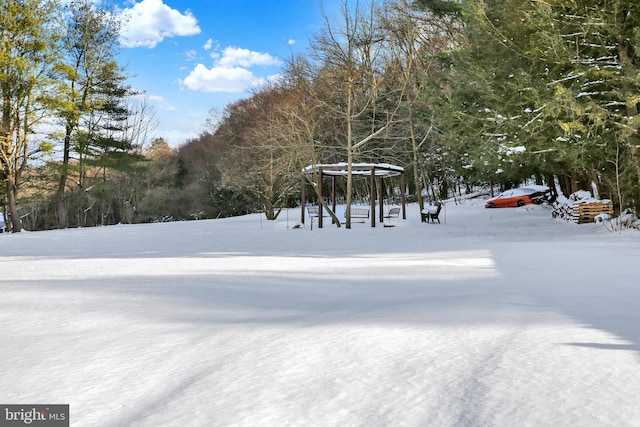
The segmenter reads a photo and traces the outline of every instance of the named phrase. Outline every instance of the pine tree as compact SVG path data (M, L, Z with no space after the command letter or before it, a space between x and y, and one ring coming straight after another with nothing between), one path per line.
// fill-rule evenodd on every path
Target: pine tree
M640 121L640 112L638 108L640 100L640 31L640 7L635 1L620 0L616 1L559 1L553 12L559 33L572 55L564 61L569 79L556 83L556 89L568 94L562 107L571 114L567 114L567 120L561 123L567 140L578 144L581 148L577 166L586 171L590 180L599 184L603 190L604 195L614 199L619 207L633 206L637 209L640 205L638 152Z
M638 43L638 6L632 1L602 2L576 1L521 2L489 0L484 2L466 1L463 6L467 46L451 54L450 92L443 95L441 128L449 130L449 140L457 142L458 157L468 159L466 165L478 179L514 183L529 177L546 175L569 176L567 191L597 183L607 196L613 197L624 208L624 194L637 201L638 181L637 153L638 109Z
M126 220L118 212L124 204L131 204L133 197L122 196L119 176L123 176L139 174L143 168L143 156L133 146L129 129L131 112L128 107L127 100L138 93L125 83L125 78L120 67L114 63L107 67L102 67L96 75L97 84L94 90L94 96L90 115L86 116L80 124L81 131L77 135L73 149L79 156L79 170L82 187L90 187L92 191L85 191L92 201L99 200L101 214L99 224L119 222Z
M104 102L102 98L106 95L102 87L109 83L105 78L122 80L122 72L116 64L115 57L117 50L120 25L113 15L107 10L99 9L92 0L73 0L68 7L66 36L62 41L61 51L65 58L57 65L59 79L57 104L64 128L62 147L63 156L58 187L58 228L66 228L67 222L65 196L71 165L70 161L72 156L73 140L81 141L83 139L77 133L84 119L93 114L95 109Z

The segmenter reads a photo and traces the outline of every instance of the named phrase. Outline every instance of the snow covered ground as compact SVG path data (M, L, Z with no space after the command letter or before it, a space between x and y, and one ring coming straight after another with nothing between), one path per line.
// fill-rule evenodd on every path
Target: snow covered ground
M284 212L275 224L256 215L218 220L109 227L0 235L0 403L70 403L71 426L635 426L640 421L640 232L610 233L597 224L577 225L550 218L550 207L539 206L514 209L484 209L481 204L459 206L449 203L443 211L440 224L421 224L417 206L409 206L409 220L392 219L393 228L355 224L351 231L330 226L297 229L299 210Z

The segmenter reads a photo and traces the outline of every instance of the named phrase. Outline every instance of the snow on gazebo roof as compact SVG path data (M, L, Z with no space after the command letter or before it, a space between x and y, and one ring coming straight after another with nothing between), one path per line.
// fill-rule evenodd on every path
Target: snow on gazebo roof
M387 177L398 176L404 173L404 168L395 165L384 163L379 163L375 164L371 163L352 163L352 175L371 175L371 170L375 171L375 176ZM339 176L346 176L348 173L348 164L344 162L331 164L320 164L310 165L304 168L302 172L305 173L310 174L321 169L324 175Z

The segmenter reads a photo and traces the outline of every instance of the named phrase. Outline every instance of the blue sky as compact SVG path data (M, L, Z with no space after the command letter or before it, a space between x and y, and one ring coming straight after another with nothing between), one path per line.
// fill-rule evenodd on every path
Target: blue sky
M203 132L202 125L213 107L222 111L228 103L249 96L248 89L277 75L281 70L285 60L293 54L305 53L311 36L317 34L323 23L320 0L281 0L270 2L262 0L138 0L121 2L119 13L127 18L122 33L121 43L123 48L120 57L131 77L130 82L134 88L144 92L159 121L159 125L155 134L164 138L174 147ZM331 17L339 6L341 0L322 0L326 13Z

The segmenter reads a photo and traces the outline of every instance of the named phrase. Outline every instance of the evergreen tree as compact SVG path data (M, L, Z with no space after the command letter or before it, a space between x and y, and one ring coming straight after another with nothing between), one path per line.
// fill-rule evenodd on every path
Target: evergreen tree
M637 5L631 1L597 2L554 1L544 2L497 1L490 0L482 2L467 1L463 4L466 46L451 55L450 91L443 95L441 128L449 131L448 140L456 141L460 159L468 159L463 164L475 178L490 182L497 180L505 184L513 184L532 176L551 175L571 178L562 181L566 192L597 183L607 196L614 197L620 206L624 206L623 198L626 193L635 200L638 187L636 154L638 122L638 58L634 46L638 45Z
M615 200L621 209L630 206L640 208L640 166L638 154L640 121L639 105L640 101L640 7L637 2L630 0L610 1L558 1L552 9L559 35L571 54L562 62L566 72L553 82L555 89L563 95L558 109L565 112L565 120L560 122L564 140L580 148L575 166L584 172L587 178L599 185L604 195Z
M108 67L102 67L95 77L98 84L94 89L95 93L94 103L91 107L91 114L85 117L81 123L82 131L78 132L74 149L79 155L79 168L81 187L90 187L92 191L84 191L93 201L99 200L101 216L98 223L103 224L119 222L129 220L118 213L126 205L131 207L135 206L135 195L127 196L117 196L124 194L119 186L122 179L116 179L120 176L136 175L141 173L144 167L142 154L134 150L129 131L131 112L128 107L127 100L136 94L125 82L125 78L119 66L113 63Z
M103 97L108 96L103 87L111 83L107 79L113 79L117 82L123 79L122 70L117 66L115 56L117 52L120 24L108 10L99 9L92 0L73 0L68 7L66 37L63 39L61 49L65 58L58 66L60 82L58 88L60 95L58 99L58 108L64 128L63 142L63 156L58 187L58 214L59 228L66 228L67 222L65 196L71 165L72 151L75 137L77 143L84 139L77 133L82 123L89 115L95 117L94 110L107 101ZM81 175L78 181L82 181ZM85 133L90 131L85 129Z

